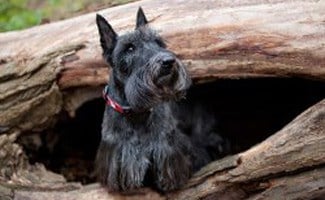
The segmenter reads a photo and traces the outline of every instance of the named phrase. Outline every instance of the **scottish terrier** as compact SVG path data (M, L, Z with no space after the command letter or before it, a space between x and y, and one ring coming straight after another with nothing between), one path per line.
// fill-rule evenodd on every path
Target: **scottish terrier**
M214 145L219 146L224 141L217 135L211 135L209 130L202 133L190 134L184 132L184 126L188 127L186 118L188 113L176 102L185 97L186 90L191 86L191 80L183 63L178 59L174 53L167 49L164 40L148 26L148 22L141 8L137 11L136 27L134 31L118 36L111 26L101 15L97 15L96 20L100 37L100 43L105 61L112 67L109 81L103 92L107 105L105 109L102 127L102 136L96 159L96 171L100 181L109 191L128 191L147 186L165 192L177 189L184 185L194 171L198 169L214 158L206 150L207 144L199 141L207 140Z

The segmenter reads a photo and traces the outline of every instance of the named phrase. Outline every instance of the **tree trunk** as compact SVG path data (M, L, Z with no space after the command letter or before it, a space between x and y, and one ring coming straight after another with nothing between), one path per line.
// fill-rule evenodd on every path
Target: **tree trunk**
M325 81L325 1L286 1L282 0L230 1L190 1L160 1L146 0L100 11L108 20L119 34L134 28L136 10L142 6L152 26L166 39L168 45L185 63L195 83L199 83L219 79L229 79L275 77L295 77ZM77 108L85 102L101 95L101 87L107 82L109 69L102 59L95 19L95 12L81 16L24 30L0 34L0 187L0 193L9 199L22 199L30 195L35 199L52 199L57 195L65 199L87 199L87 195L97 195L98 199L115 198L97 186L83 188L79 184L67 183L59 176L46 173L39 175L38 171L45 171L39 166L30 166L26 160L21 147L14 142L19 135L48 129L55 123L60 112L67 111L73 116ZM325 184L324 157L325 153L324 128L325 105L323 100L264 142L245 152L212 164L208 166L194 177L187 188L168 195L169 198L179 199L212 198L217 196L221 199L274 199L274 195L288 196L290 199L319 197L324 192ZM140 197L136 195L128 198L167 198L152 192L144 192ZM22 191L20 187L32 188L37 191ZM44 192L55 189L55 193ZM37 180L39 176L47 178ZM74 190L68 193L61 191Z

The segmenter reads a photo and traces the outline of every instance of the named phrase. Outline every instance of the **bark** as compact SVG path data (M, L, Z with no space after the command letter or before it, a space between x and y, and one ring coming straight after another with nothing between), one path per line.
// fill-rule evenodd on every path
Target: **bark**
M62 199L76 200L91 199L174 199L182 200L209 199L233 200L248 199L252 200L267 199L304 199L311 199L325 196L325 169L324 165L325 157L325 100L323 100L307 110L282 129L258 145L242 153L228 157L211 163L195 174L186 186L182 189L162 196L155 192L148 189L141 190L131 195L109 194L97 184L70 191L69 192L57 190L53 192L26 190L11 190L11 195L9 199L13 199L17 200L29 198L34 200L49 199L47 200Z
M99 11L106 17L116 30L120 33L134 28L136 11L139 6L143 7L152 26L158 30L167 41L169 48L176 52L184 61L187 65L190 73L195 81L206 81L219 78L286 77L297 77L325 80L325 36L325 26L323 26L325 13L325 1L241 1L236 3L229 1L201 1L199 7L195 0L184 3L177 1L144 1ZM46 128L52 121L54 116L64 108L73 114L77 107L85 101L100 95L91 91L107 81L108 69L101 57L98 35L95 24L95 12L74 18L25 30L0 34L0 108L1 112L0 123L1 130L15 129L25 130ZM68 95L77 88L82 88L84 97L80 98L76 95ZM74 96L67 100L66 96Z
M205 82L217 79L229 79L271 77L297 77L325 81L325 28L324 24L325 8L325 1L244 0L240 1L196 1L158 1L146 0L100 11L119 33L134 29L136 9L141 5L152 25L167 41L168 45L185 63L195 83ZM77 184L65 183L62 177L54 176L45 171L45 175L38 175L39 167L29 166L21 148L13 142L21 134L47 129L56 122L58 114L64 110L68 111L72 117L75 111L82 103L99 96L102 85L107 82L109 69L102 59L98 36L95 24L95 12L74 18L36 27L27 30L4 33L0 34L0 192L8 199L24 199L30 195L35 199L53 199L58 196L64 199L86 199L87 195L95 195L100 199L127 198L122 196L112 196L97 186L85 188ZM272 195L289 195L290 199L301 197L310 198L324 193L324 154L324 126L325 106L323 101L307 111L283 129L262 143L245 152L209 165L194 177L187 188L168 195L172 199L218 198L239 199L243 198L260 199L271 199ZM127 197L129 198L167 198L151 192ZM8 178L15 181L8 185L3 181ZM53 177L42 179L37 182L37 177ZM48 190L56 190L49 194ZM74 190L67 193L61 191ZM23 187L26 191L17 188Z
M221 161L213 162L195 175L187 188L171 196L177 199L197 199L211 195L218 196L227 199L229 194L235 195L233 199L277 199L276 196L284 196L288 199L296 199L304 197L307 199L312 199L311 190L316 195L325 194L324 164L325 156L325 100L323 100L307 110L282 129L261 143L247 151ZM199 183L201 183L197 186L193 186Z

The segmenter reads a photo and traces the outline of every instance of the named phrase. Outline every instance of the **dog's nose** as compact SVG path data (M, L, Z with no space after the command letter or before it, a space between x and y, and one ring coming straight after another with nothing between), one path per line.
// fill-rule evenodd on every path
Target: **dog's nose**
M168 56L166 58L165 56L162 60L162 66L161 66L164 70L168 71L171 70L174 65L176 61L174 57Z
M163 54L158 61L160 65L159 69L159 73L157 73L157 80L156 84L160 86L165 85L171 85L176 81L177 75L177 59L174 55L170 54Z

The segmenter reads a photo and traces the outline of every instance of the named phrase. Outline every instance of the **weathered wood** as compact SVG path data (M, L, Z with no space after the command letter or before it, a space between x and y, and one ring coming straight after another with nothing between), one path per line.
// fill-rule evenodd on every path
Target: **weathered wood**
M30 191L18 191L15 195L14 200L24 200L27 198L34 200L42 200L46 199L51 200L61 199L68 200L91 200L89 199L96 200L162 200L166 198L148 189L144 189L135 193L127 195L113 194L109 194L105 189L101 188L98 184L93 184L95 185L90 185L78 190L67 192L54 192L48 193L50 192Z
M49 192L28 190L24 191L19 190L13 191L16 200L28 198L36 200L45 198L49 200L60 199L82 200L91 198L96 199L167 199L187 200L196 199L225 199L229 200L250 199L281 199L283 196L286 199L311 199L325 196L325 100L322 101L310 108L295 119L281 130L261 143L245 152L211 163L195 174L184 189L162 196L153 191L145 189L136 194L128 195L108 194L104 189L97 185L67 192L58 191L50 193ZM318 150L310 150L316 148Z
M208 1L165 1L147 0L99 11L105 16L118 32L124 32L134 28L135 14L139 6L143 7L153 27L157 29L168 42L168 46L182 58L195 82L203 82L216 79L230 79L264 77L298 77L325 81L325 1L246 0L233 2L224 0ZM113 196L97 186L86 189L74 190L82 186L71 184L65 185L62 177L56 177L48 184L36 181L37 173L19 177L26 169L30 169L19 146L14 143L16 136L22 133L44 130L54 124L60 111L65 110L73 116L76 109L84 102L99 96L101 87L107 80L108 68L102 60L95 23L95 12L78 17L21 31L0 33L0 135L0 183L0 196L2 191L7 199L23 199L31 196L35 199L87 199L91 196L100 199L122 199L127 198L119 195ZM183 190L170 194L167 198L178 199L214 198L223 199L271 199L274 194L289 195L290 199L302 198L306 199L324 194L325 132L325 107L324 100L303 114L269 139L245 152L211 164L198 173ZM153 192L137 195L128 198L165 198ZM302 181L306 183L295 189L294 185ZM51 188L56 192L45 192ZM9 185L5 181L12 180ZM23 187L26 191L16 188Z
M290 199L297 199L301 194L301 197L308 195L311 190L316 190L315 194L325 194L324 166L325 160L325 100L323 100L307 110L282 129L261 143L244 152L233 157L227 158L221 161L213 162L201 170L197 175L193 177L188 186L183 191L179 191L171 195L171 199L197 199L209 196L225 195L232 194L236 195L233 199L247 199L253 192L256 199L268 199L267 196L275 195L279 194L297 196L297 198L287 198ZM301 180L306 181L304 185L299 185L299 194L290 194L295 187L291 185L298 184ZM218 166L224 166L225 170L218 170ZM284 184L286 179L288 182L288 188Z
M168 46L183 59L195 81L205 81L218 78L283 77L289 76L325 80L325 26L323 26L325 13L325 1L284 1L276 0L242 1L234 3L230 1L200 1L200 6L195 0L183 2L179 1L142 1L100 11L110 22L118 32L123 32L134 28L135 14L138 7L142 6L151 22L152 26L157 29L168 42ZM108 70L102 60L95 23L95 12L78 17L21 31L0 33L0 126L2 130L17 128L21 130L27 130L47 127L62 108L66 108L72 113L81 103L95 97L84 98L75 104L67 104L61 92L73 88L98 87L106 82ZM24 113L30 113L33 117L28 116Z

